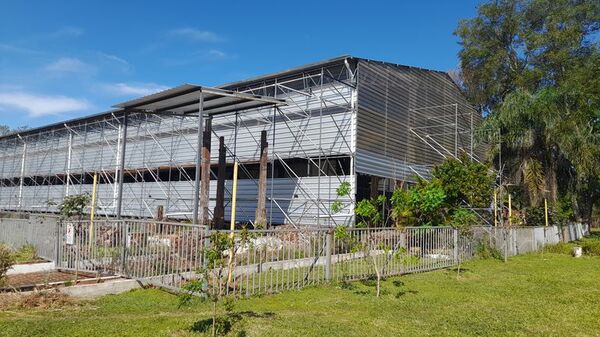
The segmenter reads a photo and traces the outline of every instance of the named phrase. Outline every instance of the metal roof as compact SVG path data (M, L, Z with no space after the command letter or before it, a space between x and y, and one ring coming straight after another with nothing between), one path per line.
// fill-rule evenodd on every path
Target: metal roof
M185 84L177 87L115 105L114 107L128 111L158 113L162 112L185 115L199 112L202 99L202 111L203 115L215 115L250 109L258 108L266 106L274 106L286 105L285 100L215 88L189 84Z

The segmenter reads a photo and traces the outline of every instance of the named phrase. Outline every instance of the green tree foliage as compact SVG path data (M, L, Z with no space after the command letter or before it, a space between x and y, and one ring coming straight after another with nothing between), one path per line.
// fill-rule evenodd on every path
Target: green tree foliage
M524 186L524 199L528 205L538 206L544 197L548 197L553 207L562 196L572 193L572 205L580 217L589 218L594 200L599 200L598 179L600 175L600 47L597 34L600 30L600 3L596 0L498 0L479 5L477 17L461 21L455 33L460 37L462 49L459 54L461 61L463 87L469 99L487 117L482 129L499 131L500 147L491 147L491 157L497 157L501 148L504 172L510 183Z
M459 159L449 159L437 166L432 171L432 176L440 185L443 189L446 197L445 201L448 205L455 206L463 205L482 208L490 206L490 199L493 192L494 176L487 165L469 160L465 155Z
M77 195L66 196L58 207L61 219L64 220L74 217L80 218L83 216L85 208L89 205L90 201L90 196L87 194L79 194Z
M370 199L364 199L358 202L355 209L355 214L357 215L358 219L357 227L380 227L384 225L383 205L386 201L386 197L383 195Z

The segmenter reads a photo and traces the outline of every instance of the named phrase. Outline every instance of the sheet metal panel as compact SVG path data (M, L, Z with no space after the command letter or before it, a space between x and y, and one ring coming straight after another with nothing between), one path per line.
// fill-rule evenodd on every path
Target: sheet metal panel
M455 139L455 107L450 104L458 104L459 148L466 151L470 151L470 136L471 112L465 99L456 86L445 73L395 65L376 61L358 60L358 99L356 172L397 179L411 180L414 172L405 168L412 167L418 171L441 162L444 158L414 134L411 129L423 136L429 135L445 148L454 153ZM478 116L474 116L474 126L478 125L482 119ZM449 153L440 150L445 156Z

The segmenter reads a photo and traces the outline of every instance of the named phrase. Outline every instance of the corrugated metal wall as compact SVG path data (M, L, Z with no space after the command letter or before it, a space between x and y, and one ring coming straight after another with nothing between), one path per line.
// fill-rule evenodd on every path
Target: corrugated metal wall
M458 104L458 118L459 132L458 143L459 151L470 151L471 109L457 87L445 73L384 63L375 61L358 60L358 106L357 129L356 172L389 178L412 181L416 173L426 176L430 166L438 163L445 159L443 155L450 156L454 153L455 143L455 107L451 104ZM443 156L418 137L432 137L429 141ZM474 113L474 125L478 125L481 119L479 115ZM442 147L452 152L445 152Z
M218 158L218 137L223 135L228 151L228 163L232 163L234 153L240 162L257 162L261 130L266 130L268 134L270 161L275 156L280 159L339 156L351 156L352 150L350 145L353 87L341 81L324 76L325 73L338 73L345 68L339 63L307 73L300 71L266 83L253 83L245 87L231 88L275 96L286 99L289 104L276 111L272 108L255 109L214 118L211 152L211 162L216 165ZM23 139L7 138L0 140L1 176L13 180L0 186L0 208L39 211L56 211L67 191L66 181L67 171L72 175L67 194L91 193L92 187L90 176L96 172L101 180L97 192L98 214L113 215L116 208L117 189L112 180L119 165L122 115L107 114L92 121L82 121L66 127L24 135ZM197 153L197 117L180 117L134 113L129 115L125 164L126 175L137 181L124 183L123 214L131 216L152 216L158 205L163 205L167 214L184 218L190 216L193 196L193 178L184 169L194 167ZM275 223L326 224L331 222L324 214L330 213L331 200L337 198L335 190L341 182L350 179L350 172L340 176L277 178L267 184L267 195L274 197L273 210L266 210ZM253 221L256 204L257 181L250 179L241 179L238 186L239 200L238 220ZM158 168L170 170L169 175L179 175L175 180L158 177ZM24 144L26 144L24 173L25 183L19 193ZM211 212L214 206L216 181L211 181ZM231 181L226 182L226 202L229 197ZM350 217L336 217L336 222L346 222ZM230 211L227 207L226 219Z

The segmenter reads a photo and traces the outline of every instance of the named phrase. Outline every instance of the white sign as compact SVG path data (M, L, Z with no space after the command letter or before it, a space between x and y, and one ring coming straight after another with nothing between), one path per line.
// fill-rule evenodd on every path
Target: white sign
M74 225L70 224L69 223L66 227L66 244L71 245L73 245L75 241L75 230Z

